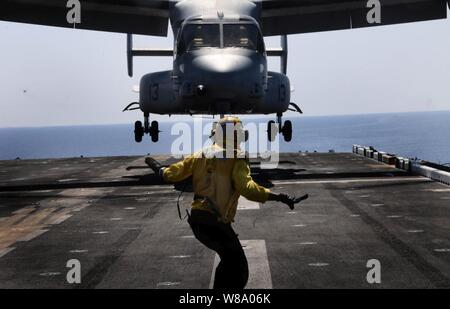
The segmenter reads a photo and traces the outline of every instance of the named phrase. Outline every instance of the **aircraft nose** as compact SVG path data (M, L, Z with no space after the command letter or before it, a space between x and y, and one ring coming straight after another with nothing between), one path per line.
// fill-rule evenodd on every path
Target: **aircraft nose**
M203 73L201 74L211 75L210 78L215 78L226 75L231 74L237 74L249 71L251 69L252 65L251 59L248 57L237 55L222 54L220 55L206 55L200 56L193 60L193 65L194 69L197 69Z
M182 89L183 96L193 96L195 87L202 86L202 89L196 88L196 94L203 97L207 100L233 100L237 98L243 98L251 95L256 97L261 95L261 80L260 65L256 65L256 60L247 55L241 55L222 52L223 53L197 55L185 68L184 83Z

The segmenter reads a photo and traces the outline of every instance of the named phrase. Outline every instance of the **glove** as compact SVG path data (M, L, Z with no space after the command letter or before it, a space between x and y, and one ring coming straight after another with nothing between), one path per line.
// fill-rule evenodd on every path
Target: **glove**
M145 163L153 170L155 174L160 175L161 175L162 167L162 165L158 162L152 158L150 157L146 157L145 159Z
M289 206L289 207L292 211L294 209L294 205L302 201L307 199L309 196L310 195L306 194L300 197L291 196L283 193L282 193L277 196L278 197L277 200Z

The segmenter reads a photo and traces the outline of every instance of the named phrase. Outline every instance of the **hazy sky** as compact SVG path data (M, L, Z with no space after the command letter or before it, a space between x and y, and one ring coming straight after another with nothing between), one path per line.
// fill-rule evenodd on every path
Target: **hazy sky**
M444 110L450 110L450 20L443 20L374 28L295 35L289 37L289 57L288 74L295 89L292 100L301 106L306 115L324 115ZM126 48L125 35L112 33L56 28L4 22L0 22L0 127L89 124L130 123L141 118L142 114L138 112L121 113L122 108L129 103L138 99L138 94L131 91L133 85L137 85L141 76L145 73L171 69L171 58L135 58L135 78L129 79L126 70ZM172 35L167 38L139 37L134 41L137 47L172 47ZM276 47L280 41L277 37L266 40L267 47ZM270 63L270 69L279 71L279 61L275 57Z

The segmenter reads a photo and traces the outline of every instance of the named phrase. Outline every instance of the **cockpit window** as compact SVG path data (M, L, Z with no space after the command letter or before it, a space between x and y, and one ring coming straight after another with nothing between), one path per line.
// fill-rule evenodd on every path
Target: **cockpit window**
M222 32L220 24L198 24L194 23L185 25L179 37L179 41L177 47L177 54L180 55L186 52L203 48L243 48L253 50L260 52L264 52L264 42L261 34L257 26L249 23L231 24L223 23ZM221 37L223 37L223 45L221 45Z
M188 24L183 28L183 32L180 39L177 52L180 54L184 53L184 52L198 49L207 47L220 48L220 28L219 24Z
M257 27L252 24L223 24L223 37L224 47L231 47L244 48L254 50L263 51L264 47L263 46L262 39Z

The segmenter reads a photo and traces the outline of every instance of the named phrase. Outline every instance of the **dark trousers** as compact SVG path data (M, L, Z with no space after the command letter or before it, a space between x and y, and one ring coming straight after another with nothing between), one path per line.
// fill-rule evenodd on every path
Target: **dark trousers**
M247 260L237 235L232 228L230 223L226 224L218 221L217 216L206 211L196 210L192 210L191 215L188 221L196 238L203 244L210 249L215 251L220 256L220 262L215 271L214 289L227 288L234 288L243 289L247 283L249 274Z

